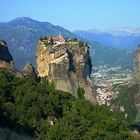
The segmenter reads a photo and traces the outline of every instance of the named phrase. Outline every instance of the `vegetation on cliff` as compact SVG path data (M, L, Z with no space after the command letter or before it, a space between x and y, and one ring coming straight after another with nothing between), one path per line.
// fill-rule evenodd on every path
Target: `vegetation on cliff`
M115 106L117 110L117 108L122 108L121 111L117 112L119 111L115 111L119 114L118 115L126 119L126 121L131 122L129 123L134 123L136 116L137 110L135 104L134 98L138 92L139 88L137 84L132 84L131 86L125 85L121 85L118 84L114 85L114 90L119 92L118 98L116 98L113 100L112 101L111 106Z
M41 79L38 83L33 80L22 80L17 78L12 74L4 70L0 69L0 75L1 79L0 86L0 125L3 127L7 127L19 132L24 132L36 137L36 139L43 140L47 139L48 140L72 140L79 139L83 140L90 139L115 139L119 140L126 139L135 139L131 134L130 136L130 131L129 124L124 121L116 116L115 114L111 112L106 108L98 106L94 106L89 102L82 98L77 99L73 98L70 94L60 91L54 89L55 84L53 83L49 85L45 78ZM78 90L82 93L83 93L83 90Z

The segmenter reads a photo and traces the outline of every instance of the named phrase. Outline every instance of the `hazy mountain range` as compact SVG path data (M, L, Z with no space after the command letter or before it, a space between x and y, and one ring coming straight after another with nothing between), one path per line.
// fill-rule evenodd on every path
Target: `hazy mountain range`
M138 28L125 27L123 28L110 28L106 30L102 31L97 29L85 30L87 31L80 30L74 31L75 34L80 36L81 37L93 42L96 41L97 41L107 46L109 46L115 48L128 49L135 50L138 45L139 43L140 45L140 27Z
M91 49L91 53L94 65L104 65L104 64L109 66L120 65L126 67L133 66L133 59L132 52L131 52L127 50L115 49L118 48L130 48L134 48L137 46L137 42L139 42L139 36L135 35L127 35L123 36L113 34L111 30L107 32L103 32L96 30L80 31L76 31L73 33L59 26L56 26L48 22L40 22L27 17L20 17L22 18L17 18L9 22L1 22L0 25L0 39L4 39L7 43L10 51L14 59L16 66L18 69L22 69L26 61L30 61L34 66L36 65L35 58L36 43L41 36L52 35L57 35L60 33L65 37L76 37L85 39L90 45ZM122 64L127 64L128 65L124 65Z

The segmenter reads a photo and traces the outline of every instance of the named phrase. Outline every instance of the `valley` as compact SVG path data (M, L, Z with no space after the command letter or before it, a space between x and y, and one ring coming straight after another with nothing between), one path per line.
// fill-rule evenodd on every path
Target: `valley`
M133 71L129 69L124 69L120 67L108 67L104 65L104 66L97 67L93 67L93 70L91 76L95 88L96 98L96 99L99 105L104 105L109 107L111 111L121 114L123 113L122 117L127 120L127 119L133 121L131 120L135 120L136 112L135 104L133 100L134 99L134 94L136 95L138 91L136 91L133 93L134 92L130 90L130 93L127 93L129 88L131 89L135 84L135 78L134 71ZM132 113L128 110L132 107L132 110L130 111L135 111L135 114L132 119L131 114ZM125 104L126 103L122 101L120 101L124 99L122 98L126 98L126 102L128 100L132 100ZM127 96L127 94L131 94ZM121 90L126 89L123 91Z

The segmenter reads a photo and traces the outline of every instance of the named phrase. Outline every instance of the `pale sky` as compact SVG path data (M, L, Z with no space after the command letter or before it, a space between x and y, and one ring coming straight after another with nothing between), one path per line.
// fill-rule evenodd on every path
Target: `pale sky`
M28 17L41 21L47 21L53 23L51 24L59 25L71 31L79 29L85 30L94 28L103 29L111 27L120 27L129 26L136 27L140 26L140 0L0 0L0 22L10 21L11 20L17 17Z

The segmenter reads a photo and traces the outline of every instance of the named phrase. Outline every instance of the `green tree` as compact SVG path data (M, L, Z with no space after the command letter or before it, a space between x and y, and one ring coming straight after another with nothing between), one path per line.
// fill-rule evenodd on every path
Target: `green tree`
M84 88L80 87L77 89L77 95L79 99L85 98L84 97L85 92Z
M50 44L53 45L54 45L54 41L52 37L50 39Z
M133 139L133 140L137 139L133 136L131 136L129 125L130 124L121 119L115 114L104 107L98 106L93 106L91 103L84 99L84 89L80 87L77 91L78 99L75 99L71 94L56 90L55 88L56 84L54 80L50 85L44 78L39 82L37 82L32 79L25 80L19 79L13 74L5 70L0 70L0 76L1 80L0 85L0 126L11 128L19 132L25 132L29 135L36 137L36 139L41 140L39 139L48 140L75 140L75 139L79 140L101 139L108 140L112 139L117 140ZM53 126L50 124L49 119L53 122Z

